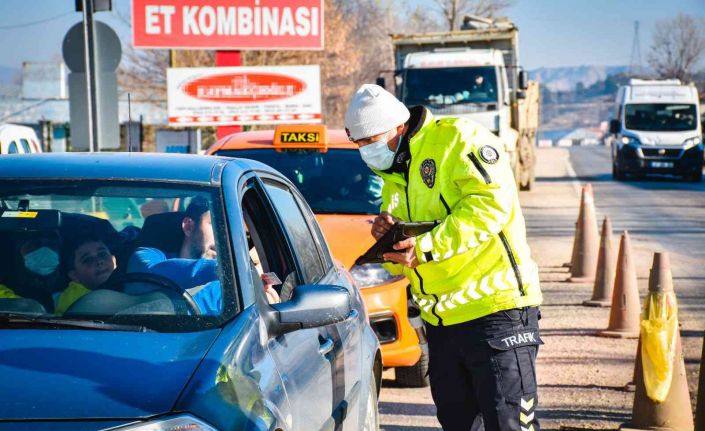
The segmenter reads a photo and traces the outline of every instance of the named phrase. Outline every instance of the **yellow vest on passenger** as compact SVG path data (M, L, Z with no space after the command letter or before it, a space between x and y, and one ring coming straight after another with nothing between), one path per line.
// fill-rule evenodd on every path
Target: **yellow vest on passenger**
M55 300L55 305L54 314L61 317L71 305L83 296L92 291L82 284L74 281L71 281L68 286Z
M0 284L0 299L4 298L7 299L20 298L15 292L6 286L2 284Z
M486 129L466 119L450 118L435 120L427 109L423 127L409 140L411 159L408 163L408 181L402 173L375 172L384 179L381 209L404 221L443 221L430 232L417 237L416 252L421 264L414 269L386 262L385 268L392 273L403 273L410 281L413 298L420 308L423 319L433 325L451 325L472 320L499 311L513 308L539 305L542 301L537 266L531 258L515 182L507 153L498 138Z

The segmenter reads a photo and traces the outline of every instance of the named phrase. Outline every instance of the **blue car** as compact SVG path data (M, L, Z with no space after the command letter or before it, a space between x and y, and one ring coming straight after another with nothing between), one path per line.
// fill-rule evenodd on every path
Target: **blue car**
M334 262L312 212L297 190L284 176L264 164L240 159L187 155L101 153L13 155L0 157L0 431L11 430L202 430L378 430L377 400L382 370L379 344L369 324L361 298L348 272Z

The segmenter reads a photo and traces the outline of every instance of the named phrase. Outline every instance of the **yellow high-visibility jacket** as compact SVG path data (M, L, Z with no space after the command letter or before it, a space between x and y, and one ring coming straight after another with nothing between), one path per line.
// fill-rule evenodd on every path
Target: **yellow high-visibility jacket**
M539 305L542 301L537 266L531 257L526 238L525 224L519 203L518 194L508 155L497 137L480 125L465 119L451 118L435 119L426 109L417 126L410 125L413 135L409 140L410 159L407 173L375 171L384 179L381 209L404 221L422 221L443 220L433 230L416 238L416 254L421 264L414 269L391 263L384 264L387 270L396 274L402 273L410 280L412 296L421 309L423 319L433 325L450 325L468 321L499 311L513 308Z

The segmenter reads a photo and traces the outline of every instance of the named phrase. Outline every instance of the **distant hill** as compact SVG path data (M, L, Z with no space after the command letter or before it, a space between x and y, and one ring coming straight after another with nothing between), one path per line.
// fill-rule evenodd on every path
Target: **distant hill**
M597 82L605 80L608 76L626 72L629 66L595 66L581 65L583 66L567 67L539 68L529 72L531 79L540 81L541 85L552 91L570 91L575 89L577 84L582 83L586 88Z

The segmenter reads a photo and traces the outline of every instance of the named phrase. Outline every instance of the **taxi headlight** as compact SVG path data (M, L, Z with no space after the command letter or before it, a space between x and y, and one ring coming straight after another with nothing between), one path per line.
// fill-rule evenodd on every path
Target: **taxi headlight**
M684 141L683 145L683 149L687 151L688 150L700 144L701 142L701 138L699 137L693 137Z
M365 288L374 286L393 282L405 278L401 275L396 276L390 273L379 263L371 263L373 264L356 265L351 268L350 272L355 281L360 288Z
M196 418L190 415L181 415L176 417L164 418L152 421L133 424L128 425L124 427L116 428L113 431L180 431L184 430L195 431L217 431L215 428Z

